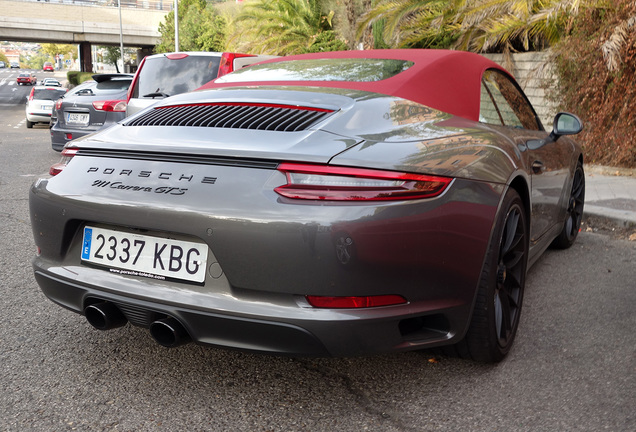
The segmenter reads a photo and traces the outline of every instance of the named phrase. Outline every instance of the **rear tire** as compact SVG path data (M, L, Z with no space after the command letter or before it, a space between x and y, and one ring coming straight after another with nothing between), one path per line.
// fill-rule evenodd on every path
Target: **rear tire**
M513 189L509 189L504 198L481 275L476 300L470 325L465 338L454 347L458 356L482 362L492 363L501 361L511 349L518 327L522 304L528 257L528 224L523 203L518 193Z
M582 163L578 162L574 175L571 192L569 196L567 205L566 216L562 230L558 236L553 241L551 246L558 249L567 249L573 245L578 235L582 221L585 196L585 178Z
M26 121L26 127L29 128L33 128L34 123L27 120Z

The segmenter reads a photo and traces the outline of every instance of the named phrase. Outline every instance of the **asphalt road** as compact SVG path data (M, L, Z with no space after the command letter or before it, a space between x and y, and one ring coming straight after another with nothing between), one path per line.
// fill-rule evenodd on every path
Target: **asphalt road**
M156 344L146 330L129 326L107 332L96 331L81 317L47 301L35 282L29 260L35 252L28 212L28 189L34 179L60 158L51 148L47 126L25 129L23 105L0 104L0 431L365 431L636 431L636 243L611 237L601 232L582 232L576 244L568 251L550 251L530 270L517 342L506 360L494 366L418 352L350 359L313 359L274 357L189 345L169 350ZM4 101L5 87L0 85L0 98Z

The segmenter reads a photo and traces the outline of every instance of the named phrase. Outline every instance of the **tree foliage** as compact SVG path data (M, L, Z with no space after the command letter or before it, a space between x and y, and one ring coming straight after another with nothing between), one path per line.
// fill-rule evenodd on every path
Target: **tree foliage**
M179 51L224 51L226 46L227 21L210 5L204 0L182 0L178 2L179 46ZM175 51L174 11L170 11L166 16L163 22L159 25L160 43L155 46L155 53L170 52Z
M45 43L40 45L40 51L47 56L48 60L47 61L53 62L56 55L61 54L65 56L65 58L77 58L77 46L70 44L51 44Z
M120 46L105 46L101 47L104 51L103 62L107 64L114 65L117 73L124 72L119 70L119 62L121 58L121 51ZM133 55L133 50L130 48L124 47L124 57L130 58L131 55Z
M413 48L453 48L481 52L497 52L528 51L542 49L559 41L570 27L573 17L583 9L604 7L611 3L607 0L394 0L380 0L363 18L358 32L382 19L386 20L384 31L385 39L392 47Z
M283 55L303 53L312 50L327 50L331 47L344 48L348 47L343 43L338 43L338 38L335 32L320 35L333 29L333 11L323 12L321 2L317 0L256 0L246 3L235 18L237 28L234 38L244 38L237 45L243 50L250 52Z
M632 0L616 0L614 7L607 9L586 10L573 21L571 35L560 42L553 50L559 79L559 100L561 109L578 113L586 126L583 132L576 139L583 144L587 161L593 163L621 167L636 168L636 54L636 3Z

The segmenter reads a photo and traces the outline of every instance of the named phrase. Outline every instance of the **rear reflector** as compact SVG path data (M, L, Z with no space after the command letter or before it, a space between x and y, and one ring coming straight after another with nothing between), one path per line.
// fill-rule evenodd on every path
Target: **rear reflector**
M284 197L295 199L337 201L361 201L404 200L429 198L440 195L452 180L452 178L359 168L287 163L282 163L276 168L287 176L287 184L275 188L276 192Z
M338 297L312 296L308 295L306 298L310 305L316 308L332 308L336 309L345 308L366 308L406 304L407 300L401 296L397 295L360 296Z

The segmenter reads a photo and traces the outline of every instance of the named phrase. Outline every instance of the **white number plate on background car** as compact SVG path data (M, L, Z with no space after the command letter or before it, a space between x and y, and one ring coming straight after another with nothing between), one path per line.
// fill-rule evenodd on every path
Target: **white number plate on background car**
M82 124L86 125L89 121L89 114L79 113L66 113L66 123Z
M208 248L206 244L130 233L88 226L84 228L81 256L82 261L89 263L108 267L111 272L120 274L146 277L163 280L168 279L175 279L199 283L203 283L205 278Z

